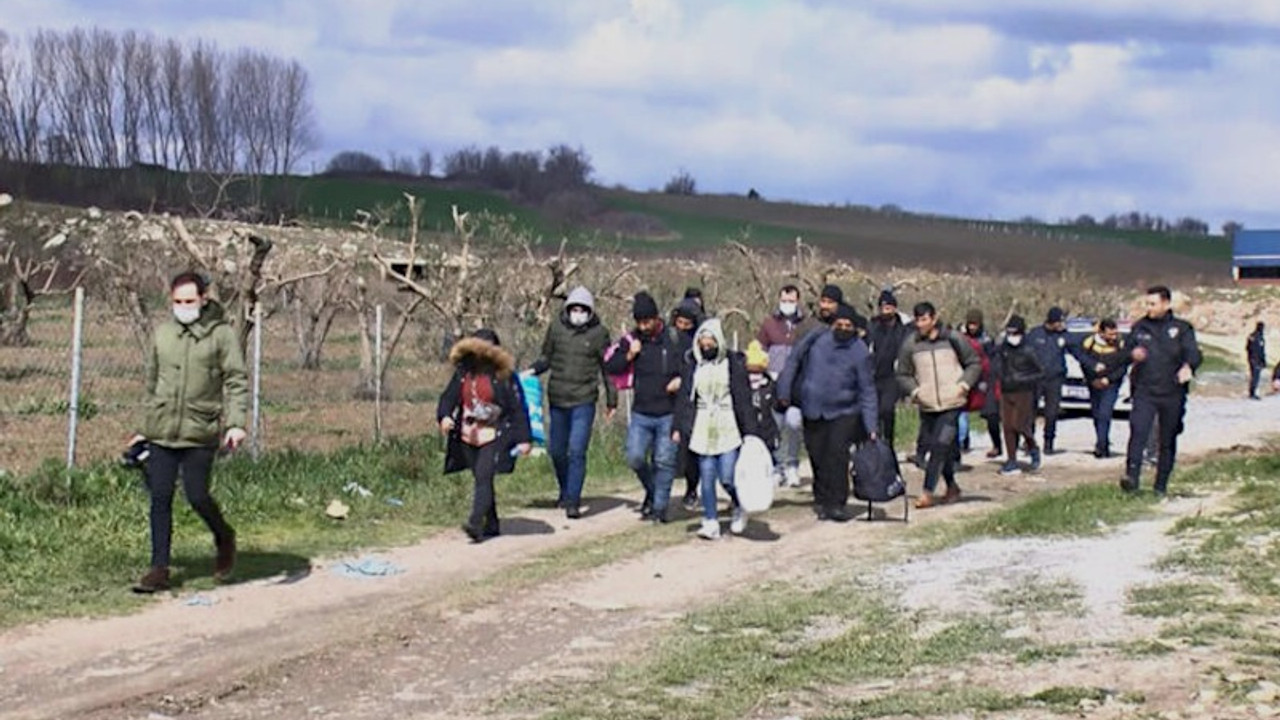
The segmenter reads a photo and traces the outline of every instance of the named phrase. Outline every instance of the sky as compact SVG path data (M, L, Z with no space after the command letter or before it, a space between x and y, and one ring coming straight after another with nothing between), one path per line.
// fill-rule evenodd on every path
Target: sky
M898 205L909 210L1004 220L1031 215L1045 220L1137 210L1170 217L1197 216L1216 230L1228 219L1253 227L1280 227L1280 82L1280 2L1273 0L649 0L225 0L0 0L5 31L19 37L38 28L96 27L145 30L163 37L211 39L226 49L249 46L299 60L310 71L321 143L311 162L319 167L339 149L436 156L470 145L529 151L563 143L586 149L600 184L653 190L684 169L704 192L744 193L755 187L764 197L822 204Z

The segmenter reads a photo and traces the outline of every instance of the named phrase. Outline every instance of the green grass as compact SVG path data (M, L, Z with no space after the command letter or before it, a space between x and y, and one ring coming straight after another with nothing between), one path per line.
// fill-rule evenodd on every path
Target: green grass
M380 448L354 447L323 455L292 452L269 453L256 463L242 456L219 462L214 471L214 493L230 522L237 528L241 547L237 581L305 570L315 556L407 543L461 522L470 508L471 479L469 473L441 476L443 443L436 437L393 440ZM148 500L137 472L106 464L68 473L52 462L27 478L0 477L0 627L51 617L118 612L139 606L141 601L128 593L128 585L145 570L148 558ZM178 497L175 510L174 560L175 582L189 589L211 588L212 543L203 525ZM548 458L523 460L516 474L499 480L500 513L508 517L533 499L553 499L557 489ZM616 430L603 430L591 447L589 493L610 492L628 472L621 464L620 438ZM340 499L352 508L347 521L333 521L323 515L331 499ZM368 499L347 493L342 488L353 480L373 493Z
M607 205L616 210L642 213L660 220L665 227L679 239L669 241L657 241L633 238L623 238L624 244L630 249L669 250L673 241L683 250L716 248L723 244L727 239L749 237L751 245L780 246L794 242L797 232L796 228L781 225L753 223L737 219L694 213L684 213L659 208L646 201L643 195L625 196L611 195L607 200Z
M417 196L423 207L423 223L427 229L439 231L453 231L452 206L457 205L460 211L478 214L486 212L499 216L513 216L519 226L541 234L549 229L536 211L513 203L495 192L446 188L436 183L413 180L347 178L317 176L306 178L293 178L288 181L296 184L302 213L314 219L348 222L356 219L356 210L373 211L378 208L398 208L397 224L408 224L407 213L403 208L405 192ZM267 182L281 182L279 178L269 178Z
M1238 371L1243 369L1243 365L1236 358L1218 347L1201 343L1202 363L1198 372L1214 372L1225 373Z
M1152 512L1156 501L1153 495L1128 495L1112 483L1082 485L1058 492L1040 493L970 520L941 526L932 531L934 537L926 544L933 549L955 546L977 538L1083 536L1104 533L1120 525L1143 518Z
M1152 618L1163 617L1176 617L1206 609L1204 600L1222 596L1221 589L1212 585L1196 582L1169 582L1132 588L1129 592L1129 614Z
M924 637L914 633L915 618L890 605L872 592L842 583L808 591L793 584L773 583L687 617L676 632L665 637L648 658L615 666L596 682L530 686L505 699L504 706L543 709L547 718L569 719L607 716L611 718L738 718L779 696L810 688L894 678L929 668L950 667L983 654L1016 652L1023 643L1003 638L1005 628L999 621L980 617L958 617L939 632Z
M1004 611L1037 614L1058 613L1082 617L1085 611L1082 604L1083 592L1078 584L1068 579L1052 580L1036 576L1023 579L1016 587L998 590L990 595L993 604Z

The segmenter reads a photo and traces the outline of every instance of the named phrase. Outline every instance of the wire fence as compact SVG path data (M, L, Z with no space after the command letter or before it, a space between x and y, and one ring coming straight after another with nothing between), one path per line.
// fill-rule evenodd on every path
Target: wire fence
M286 311L264 317L245 348L250 373L253 422L250 445L253 452L288 449L311 452L376 442L382 437L430 433L434 425L434 402L448 378L449 369L439 361L440 338L420 323L409 324L388 364L383 362L384 312L375 313L369 347L354 315L337 316L324 346L319 369L303 369L292 317ZM82 332L76 335L78 294L43 299L31 312L28 345L0 348L0 472L23 474L45 463L72 463L81 466L117 457L128 438L141 427L146 371L144 349L128 323L93 296L83 297ZM375 366L387 365L376 393L363 392L362 357L371 357Z

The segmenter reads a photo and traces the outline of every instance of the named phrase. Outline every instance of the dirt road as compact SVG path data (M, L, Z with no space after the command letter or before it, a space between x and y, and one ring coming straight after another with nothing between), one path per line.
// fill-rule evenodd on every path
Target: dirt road
M603 663L633 655L692 608L713 603L738 589L767 580L814 581L833 568L844 568L867 547L900 541L904 532L900 523L816 523L806 507L808 495L795 491L753 522L746 537L710 543L691 538L692 518L659 529L640 525L629 503L599 500L590 517L571 525L555 512L530 509L515 513L503 538L475 547L453 532L377 555L404 570L395 576L359 580L335 574L335 560L316 565L309 575L247 583L209 593L161 599L145 611L128 617L59 621L0 634L0 718L140 718L168 716L211 718L396 717L453 718L485 715L488 702L516 683L550 677L586 677ZM1069 453L1051 458L1037 478L1001 478L982 456L983 438L975 436L974 469L962 476L967 502L911 515L913 523L931 523L981 511L1036 490L1119 476L1121 460L1097 461L1085 452L1092 447L1092 428L1086 419L1066 421L1058 436ZM1198 397L1193 401L1180 447L1183 458L1259 441L1279 428L1280 399L1256 402ZM586 570L543 573L530 582L513 582L550 554L563 560L569 547L588 554L606 546L613 554ZM1113 445L1123 448L1127 424L1114 427ZM919 489L919 475L912 469L911 488Z

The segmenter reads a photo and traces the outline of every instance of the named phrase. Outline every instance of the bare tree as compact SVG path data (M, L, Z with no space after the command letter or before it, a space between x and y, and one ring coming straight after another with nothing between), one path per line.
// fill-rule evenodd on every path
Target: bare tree
M418 175L422 177L430 177L434 168L434 159L430 150L424 149L419 152L418 158L417 169Z

